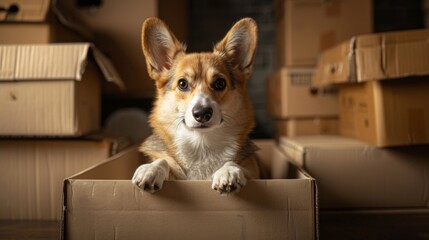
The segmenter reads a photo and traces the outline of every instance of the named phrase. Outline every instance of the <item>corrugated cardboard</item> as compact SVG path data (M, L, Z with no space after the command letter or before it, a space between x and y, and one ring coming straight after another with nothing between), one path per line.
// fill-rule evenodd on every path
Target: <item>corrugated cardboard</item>
M245 187L238 194L223 196L212 190L210 181L166 181L160 191L153 194L141 191L131 183L130 179L134 171L142 162L141 156L134 147L111 158L107 161L65 180L64 185L64 210L62 234L62 239L139 239L143 238L158 239L318 239L317 229L316 194L315 181L310 176L295 168L291 167L291 179L263 180L250 180Z
M16 13L10 13L6 10L0 12L0 44L39 44L57 42L79 42L83 39L76 33L59 23L56 18L50 10L50 0L0 0L0 7L7 9L16 6L18 10Z
M74 44L50 44L28 45L0 45L0 117L0 135L17 136L78 136L100 128L100 83L103 79L108 80L115 80L115 73L102 54L88 43ZM90 48L97 67L89 56Z
M373 28L373 21L372 0L357 1L351 0L333 1L311 0L278 0L274 2L274 9L276 25L276 61L279 67L285 66L289 67L316 66L318 55L324 50L335 45L357 34L362 34L371 33Z
M371 81L363 83L349 84L344 84L339 87L340 109L340 133L341 135L354 137L380 147L406 145L425 144L429 143L429 76L416 78L398 79L386 81Z
M314 84L320 86L336 83L353 82L360 82L372 80L380 80L413 76L429 75L429 30L423 29L421 30L414 30L393 32L356 36L326 51L320 56L317 68L314 77Z
M123 79L127 89L127 93L126 97L153 97L155 90L155 84L149 77L147 73L146 63L142 52L141 41L141 29L143 21L148 17L157 16L164 20L170 27L179 40L185 42L187 37L187 22L188 18L187 14L188 6L188 0L177 0L173 1L165 0L143 0L139 1L131 0L124 0L120 1L112 0L103 0L99 6L85 7L79 6L75 0L62 0L55 3L58 13L62 15L61 19L64 24L78 31L90 41L95 43L98 48L109 56Z
M120 138L93 138L61 140L49 139L50 140L10 139L0 139L0 219L21 219L56 220L60 219L61 213L61 203L62 181L67 177L104 160L127 146L127 141Z
M339 136L304 136L306 137L282 138L279 144L283 151L290 159L303 168L316 178L320 195L320 208L331 208L336 209L345 208L429 208L429 145L388 148L378 148L361 141ZM273 173L273 177L281 177L286 173L278 170Z
M313 68L281 68L274 73L268 80L268 112L275 118L284 118L309 117L332 116L338 116L338 95L334 88L318 89L312 89L311 84Z
M275 120L276 128L276 133L277 137L283 136L290 137L298 136L319 135L334 135L339 133L338 126L339 126L339 122L338 118L293 118L289 119L284 120L280 119Z

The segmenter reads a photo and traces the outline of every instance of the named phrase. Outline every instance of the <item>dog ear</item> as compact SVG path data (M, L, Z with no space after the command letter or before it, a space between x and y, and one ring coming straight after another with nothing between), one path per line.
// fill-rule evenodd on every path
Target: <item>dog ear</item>
M154 17L152 17L145 20L142 27L142 47L144 55L145 56L149 75L152 79L159 80L164 79L168 72L171 68L174 60L178 53L185 52L185 47L179 42L171 31L163 21Z
M214 52L221 55L221 56L226 57L228 61L232 66L240 71L246 79L250 76L252 69L256 50L257 40L257 26L254 20L250 18L244 18L236 23L229 31L225 37L215 47Z

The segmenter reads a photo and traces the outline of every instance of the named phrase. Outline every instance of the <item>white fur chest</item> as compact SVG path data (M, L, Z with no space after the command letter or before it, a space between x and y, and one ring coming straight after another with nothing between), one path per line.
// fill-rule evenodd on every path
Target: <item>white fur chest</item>
M227 136L231 134L226 134L220 129L207 132L192 131L187 129L180 129L176 134L174 141L177 149L179 157L184 166L188 179L193 180L210 180L214 172L223 166L226 162L234 159L238 151L239 147L237 144L237 139L231 136Z

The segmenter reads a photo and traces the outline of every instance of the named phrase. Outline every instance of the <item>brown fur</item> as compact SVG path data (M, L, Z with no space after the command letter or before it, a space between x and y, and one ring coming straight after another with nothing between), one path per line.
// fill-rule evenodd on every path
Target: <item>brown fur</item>
M142 47L146 59L148 72L151 78L155 80L157 92L156 98L149 122L155 133L142 144L141 150L152 159L165 159L170 167L170 177L177 179L188 179L189 169L185 168L187 160L180 156L179 146L174 141L174 133L169 129L172 125L173 115L184 110L191 100L197 90L197 86L201 86L200 91L210 96L219 104L221 111L227 114L230 108L234 119L234 126L231 134L235 134L237 138L238 151L232 160L242 166L247 178L255 178L259 176L259 171L253 153L255 149L248 139L249 134L255 125L252 106L246 92L246 83L251 74L256 48L256 25L252 19L244 19L237 23L215 47L213 52L185 54L185 46L179 42L168 27L160 20L156 18L149 18L144 22L142 30ZM217 91L212 88L213 83L218 77L226 80L226 87L224 91ZM184 78L189 81L190 90L186 92L181 91L177 86L178 80ZM244 48L237 47L243 39L247 41ZM236 103L240 107L233 107Z

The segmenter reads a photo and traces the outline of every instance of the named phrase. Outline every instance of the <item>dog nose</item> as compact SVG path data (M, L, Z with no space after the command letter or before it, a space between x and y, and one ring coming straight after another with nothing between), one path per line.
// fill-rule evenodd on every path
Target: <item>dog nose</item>
M192 113L194 118L197 122L202 123L208 122L211 118L213 113L213 111L211 107L206 107L196 106L192 109Z

